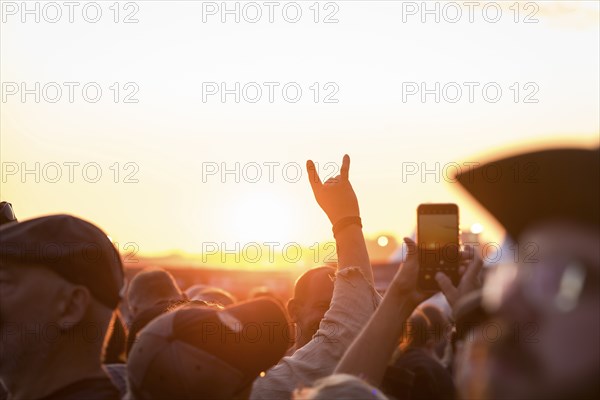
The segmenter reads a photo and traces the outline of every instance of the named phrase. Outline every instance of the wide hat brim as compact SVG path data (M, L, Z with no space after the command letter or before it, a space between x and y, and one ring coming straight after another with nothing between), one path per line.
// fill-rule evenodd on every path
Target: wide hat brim
M593 150L570 148L563 148L538 151L521 154L486 163L468 171L462 172L455 177L468 193L472 196L498 220L513 239L518 240L525 230L539 223L551 220L566 220L591 226L598 227L600 219L600 149Z

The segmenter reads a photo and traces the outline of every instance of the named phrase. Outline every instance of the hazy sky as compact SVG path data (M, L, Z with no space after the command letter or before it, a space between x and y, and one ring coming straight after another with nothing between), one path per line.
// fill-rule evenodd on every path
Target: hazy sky
M39 2L39 23L33 14L22 14L21 2L3 2L0 34L2 199L12 202L20 219L51 213L73 213L98 223L116 242L137 242L141 253L150 254L176 249L199 253L203 242L294 241L304 244L331 239L329 222L314 201L304 170L299 178L297 166L312 158L326 176L347 152L352 158L350 177L359 198L366 234L409 235L416 221L416 207L423 202L457 202L461 208L462 227L481 221L492 238L499 235L498 228L452 184L443 181L444 164L484 161L508 152L554 143L597 146L599 131L599 2L481 2L471 12L464 2L437 4L440 16L422 14L421 2L380 1L276 2L270 24L266 2L239 2L240 22L236 23L234 14L221 16L221 2L171 1L101 2L81 2L73 11L73 23L69 22L68 8L59 2L60 19L56 9ZM433 169L440 162L440 174L406 175L415 165ZM221 100L221 82L231 91L239 81L239 104L232 93ZM422 100L420 83L433 90L439 81L439 103L432 92ZM239 162L239 184L234 173L221 174L223 168L234 171ZM40 171L21 176L24 168L35 171L38 162ZM36 103L35 83L40 82ZM22 88L33 91L22 97ZM256 180L258 164L262 177Z

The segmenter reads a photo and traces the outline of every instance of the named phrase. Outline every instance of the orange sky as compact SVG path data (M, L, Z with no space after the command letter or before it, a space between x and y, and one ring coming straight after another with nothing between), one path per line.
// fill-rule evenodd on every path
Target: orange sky
M474 23L423 22L412 16L404 23L401 3L381 1L337 1L336 24L314 23L308 3L303 3L304 18L299 22L221 23L218 18L203 24L201 2L137 2L136 24L114 23L108 7L101 22L22 22L11 15L0 27L0 72L4 96L14 83L36 84L79 82L72 104L65 96L55 104L46 100L54 94L49 91L38 104L30 94L23 103L19 94L2 98L0 114L2 177L1 199L12 202L20 220L49 213L71 213L95 221L118 243L136 243L141 254L164 254L176 250L197 253L208 243L295 242L308 246L317 241L331 241L329 222L315 203L304 173L297 178L297 167L312 157L324 175L333 171L345 152L352 156L351 179L359 198L365 231L371 237L387 232L399 238L411 233L416 220L416 207L423 202L458 202L463 228L480 221L490 239L497 239L502 231L453 185L431 175L406 175L408 165L440 166L480 161L529 148L560 144L597 146L599 131L599 10L596 2L538 2L537 23L523 24L524 8L517 23L504 2L503 17L498 23L488 23L476 12ZM202 92L207 83L261 82L296 83L304 92L297 103L287 102L278 88L272 104L264 97L256 104L245 100L220 102L218 95L203 103ZM414 96L403 102L403 89L409 83L479 82L496 84L504 90L498 103L487 102L478 88L473 103L463 98L455 103ZM79 88L92 81L104 90L98 103L86 102ZM233 170L239 162L240 183L233 174L221 175L222 167ZM22 169L34 170L39 162L39 183L34 173L22 176ZM135 88L137 103L122 102ZM533 93L534 83L536 103L524 103L525 96ZM319 84L319 101L314 103L314 82ZM119 102L114 103L114 82L119 87ZM514 82L518 82L519 102L514 102ZM325 96L331 93L338 103L324 103ZM253 183L257 164L263 177ZM69 164L75 169L70 183ZM272 181L268 178L269 166L273 167Z

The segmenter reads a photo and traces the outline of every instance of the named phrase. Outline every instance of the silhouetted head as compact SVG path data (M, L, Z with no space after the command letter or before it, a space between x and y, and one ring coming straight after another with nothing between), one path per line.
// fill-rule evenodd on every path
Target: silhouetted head
M190 300L195 300L208 302L217 304L221 306L228 306L233 304L237 302L237 299L229 292L223 289L216 287L202 284L198 284L190 287L185 292L187 296Z
M113 316L113 312L120 300L123 283L123 270L119 254L105 233L93 224L69 215L53 215L0 226L0 311L0 377L11 392L19 391L11 384L29 374L58 376L62 368L68 368L74 363L81 368L100 368L100 362L106 334Z
M421 310L417 309L410 316L406 323L401 345L402 350L406 351L410 349L423 349L431 352L432 356L435 343L435 334L427 318L422 312Z
M230 399L246 394L258 375L277 363L290 345L289 325L284 309L272 299L262 298L235 304L225 308L208 307L190 303L163 314L154 319L140 332L128 358L128 375L130 398L145 399L163 399L167 398L186 399L208 398L213 399Z
M297 349L309 342L318 329L319 325L330 305L333 293L333 278L337 269L330 266L321 266L307 271L297 279L294 290L294 297L288 301L287 309L291 319L296 325L296 347Z
M434 338L435 344L434 344L436 356L441 360L444 356L445 348L449 342L448 338L451 330L451 326L449 321L440 309L434 305L430 304L427 304L419 308L429 322L430 328L434 334Z
M486 164L458 177L459 181L506 229L519 245L515 250L516 265L500 266L484 285L482 303L492 315L486 341L489 347L488 376L488 396L496 398L595 398L599 396L600 353L599 286L600 256L598 249L600 241L600 150L570 149L554 149L518 155ZM492 178L487 171L497 172Z
M159 268L151 268L139 272L131 281L129 285L127 296L129 307L133 318L142 312L161 303L169 303L179 301L184 299L183 294L179 288L173 277L169 272Z

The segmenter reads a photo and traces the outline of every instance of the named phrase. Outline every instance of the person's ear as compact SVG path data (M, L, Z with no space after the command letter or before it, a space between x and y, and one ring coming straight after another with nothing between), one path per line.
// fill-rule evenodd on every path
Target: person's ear
M58 324L66 329L70 328L80 323L83 319L90 305L91 299L91 295L89 291L85 286L76 285L69 288L65 288L63 294L62 298L59 304L59 311Z
M298 321L300 310L300 305L299 303L296 299L292 298L288 300L287 306L287 310L291 321L295 323Z

